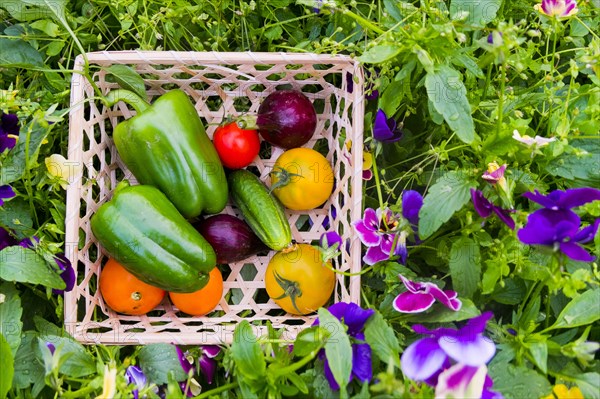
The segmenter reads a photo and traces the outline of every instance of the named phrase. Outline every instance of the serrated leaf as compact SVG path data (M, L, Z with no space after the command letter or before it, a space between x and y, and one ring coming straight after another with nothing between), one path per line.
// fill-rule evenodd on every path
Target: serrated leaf
M459 139L468 144L472 143L475 136L474 123L471 114L471 110L467 95L466 88L461 80L459 72L449 66L443 65L432 72L428 72L425 79L425 85L429 99L437 112L443 115L444 119L454 133L455 132Z
M23 176L27 164L26 155L29 154L30 159L37 159L37 155L40 147L47 135L50 129L43 127L34 119L28 124L20 129L19 138L16 145L8 154L5 160L0 166L0 185L6 185L18 180ZM29 147L26 146L29 141Z
M280 25L276 25L267 29L264 34L266 38L272 41L280 39L282 35L283 31L282 27Z
M266 363L259 344L255 335L248 321L244 320L235 328L233 340L231 347L231 354L236 366L237 371L244 377L250 380L260 380L265 376L266 370Z
M142 99L147 100L147 95L144 80L132 67L121 64L114 64L105 69L106 71L112 75L121 88L132 91Z
M453 20L462 15L468 15L464 21L465 29L483 28L496 17L496 15L502 3L502 0L452 0L450 6L450 16Z
M391 364L399 369L400 367L400 359L399 355L400 351L400 345L394 329L388 324L380 313L376 312L368 321L365 328L365 336L366 342L370 344L372 350L379 358L379 359L387 364Z
M329 331L330 335L325 345L325 351L328 363L333 376L342 391L345 392L347 384L350 379L352 367L352 356L353 352L349 337L340 321L325 308L318 309L319 324Z
M20 345L21 341L21 333L23 324L21 318L23 309L22 308L19 293L13 284L4 282L5 283L0 284L0 295L4 295L4 300L0 302L0 332L5 338L11 349L11 353L14 358Z
M569 302L560 313L556 321L548 330L560 328L571 328L590 324L600 320L600 289L584 291L583 293Z
M441 177L432 185L424 199L423 205L419 213L419 223L418 232L421 239L425 239L435 232L470 200L470 188L477 186L465 174L455 171L451 171L446 173Z
M462 237L453 242L450 253L449 266L454 290L458 292L459 296L467 298L471 298L478 288L481 276L481 261L479 245L469 237Z
M401 51L401 47L394 45L378 45L369 49L358 58L361 63L376 64L382 63L391 59L398 55Z
M52 270L46 261L34 251L17 245L6 248L0 251L0 280L19 282L34 284L40 284L50 288L65 289L65 283L61 278L56 271Z
M139 359L142 370L150 382L160 385L168 383L168 373L172 371L174 378L178 381L183 381L187 376L182 367L175 346L167 343L147 344L140 350Z
M5 398L12 385L13 378L14 372L13 354L10 345L5 338L4 335L0 334L0 368L3 372L0 372L0 398Z
M20 39L0 38L0 67L9 68L17 68L42 67L44 63L41 54L28 43Z

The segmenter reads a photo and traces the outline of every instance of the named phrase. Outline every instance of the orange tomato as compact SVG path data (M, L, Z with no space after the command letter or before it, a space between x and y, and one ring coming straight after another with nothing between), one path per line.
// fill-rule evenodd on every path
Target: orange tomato
M217 306L223 295L223 280L222 275L219 269L216 266L209 274L209 281L205 287L197 291L190 293L179 293L169 292L169 296L173 305L183 312L193 316L203 316L210 312Z
M123 313L129 315L141 315L146 313L155 308L162 300L165 294L165 291L141 281L127 270L119 263L111 257L102 269L99 280L99 288L105 303L116 312Z

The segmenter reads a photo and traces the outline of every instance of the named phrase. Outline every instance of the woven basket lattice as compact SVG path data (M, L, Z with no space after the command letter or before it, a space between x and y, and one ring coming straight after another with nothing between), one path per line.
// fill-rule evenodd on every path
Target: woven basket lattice
M150 98L155 97L175 88L181 88L190 96L211 137L216 127L225 116L256 112L263 99L276 88L293 88L303 91L314 104L318 114L316 135L304 146L316 148L331 162L335 175L335 189L329 200L322 207L306 212L287 211L295 241L312 244L326 231L336 230L346 242L334 266L341 271L354 273L360 270L360 242L356 238L350 223L361 216L362 131L364 110L362 70L353 59L343 56L325 56L309 54L156 52L101 52L88 54L96 85L105 93L116 87L102 68L115 64L125 64L134 67L144 79ZM65 327L77 339L85 343L130 344L165 342L180 344L214 344L231 342L236 324L244 319L250 321L257 335L265 334L268 320L274 328L284 328L283 338L293 339L300 330L312 324L314 316L299 317L284 313L265 293L264 273L273 251L249 258L242 262L219 266L224 276L224 294L216 310L204 317L190 317L173 307L166 296L161 305L145 316L128 316L116 313L105 304L97 288L98 277L107 258L90 229L90 218L102 203L110 199L114 188L124 178L136 181L123 164L113 144L111 133L116 124L132 116L133 112L122 102L110 109L95 101L93 88L80 74L74 73L72 85L68 160L74 165L83 165L83 172L71 180L67 190L66 252L73 265L77 265L78 282L73 291L65 294ZM338 275L332 302L359 301L360 277ZM269 172L282 150L263 143L261 154L248 169L255 171L268 184ZM223 212L237 215L236 209L229 205ZM83 70L83 59L78 57L75 68Z

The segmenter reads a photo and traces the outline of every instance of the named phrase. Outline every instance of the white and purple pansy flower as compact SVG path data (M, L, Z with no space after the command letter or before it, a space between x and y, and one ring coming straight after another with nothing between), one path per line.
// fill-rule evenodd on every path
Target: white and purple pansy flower
M329 306L328 311L339 320L347 327L347 333L352 342L352 368L350 381L355 378L362 383L370 382L373 376L371 357L371 348L369 344L365 342L364 328L368 320L376 312L372 309L364 309L354 303L339 302ZM321 350L319 357L324 360L324 374L330 386L334 391L340 389L332 373L324 350ZM319 325L318 317L312 325Z
M409 280L402 275L398 275L407 290L396 297L393 302L393 306L396 311L403 313L419 313L427 310L437 301L441 303L448 308L454 311L460 310L462 303L457 297L457 292L450 290L441 290L436 284L429 282L416 282Z
M490 390L493 384L492 380L487 373L487 366L483 365L477 367L469 366L462 364L456 364L442 372L439 376L435 391L435 397L441 399L468 398L495 399L503 399L501 394Z
M365 209L363 218L352 223L362 243L369 248L362 260L369 266L388 259L393 256L398 256L401 263L405 264L407 255L406 241L409 236L413 236L418 243L418 235L417 228L419 219L418 215L423 203L423 199L420 193L412 190L407 190L402 193L402 213L398 214L388 208L375 210L371 208Z
M408 346L402 355L401 362L402 371L407 378L418 381L424 381L435 386L438 382L433 380L442 372L453 364L460 363L467 366L478 367L487 364L495 354L496 348L494 343L488 338L483 335L487 322L494 315L490 312L486 312L471 319L461 329L443 328L431 330L421 325L412 326L415 332L429 336L419 339Z
M215 358L220 354L221 348L216 345L205 345L201 347L201 354L198 361L201 373L205 378L208 384L212 384L217 367L217 362Z
M578 11L577 4L576 0L544 0L539 4L535 5L534 8L541 13L549 17L566 18L576 14Z

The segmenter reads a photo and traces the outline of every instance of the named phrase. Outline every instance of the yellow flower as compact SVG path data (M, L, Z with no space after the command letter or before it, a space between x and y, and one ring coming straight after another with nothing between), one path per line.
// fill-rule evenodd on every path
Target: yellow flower
M583 395L579 388L575 386L570 388L563 384L558 384L553 387L553 390L551 394L542 398L543 399L584 399Z
M59 154L54 154L44 160L49 175L54 178L58 178L60 180L60 184L63 189L66 189L68 185L72 182L74 178L80 174L83 168L81 164L73 161L69 161Z
M109 368L109 366L105 364L103 387L103 393L95 399L113 399L116 393L116 380L117 370L114 366Z

